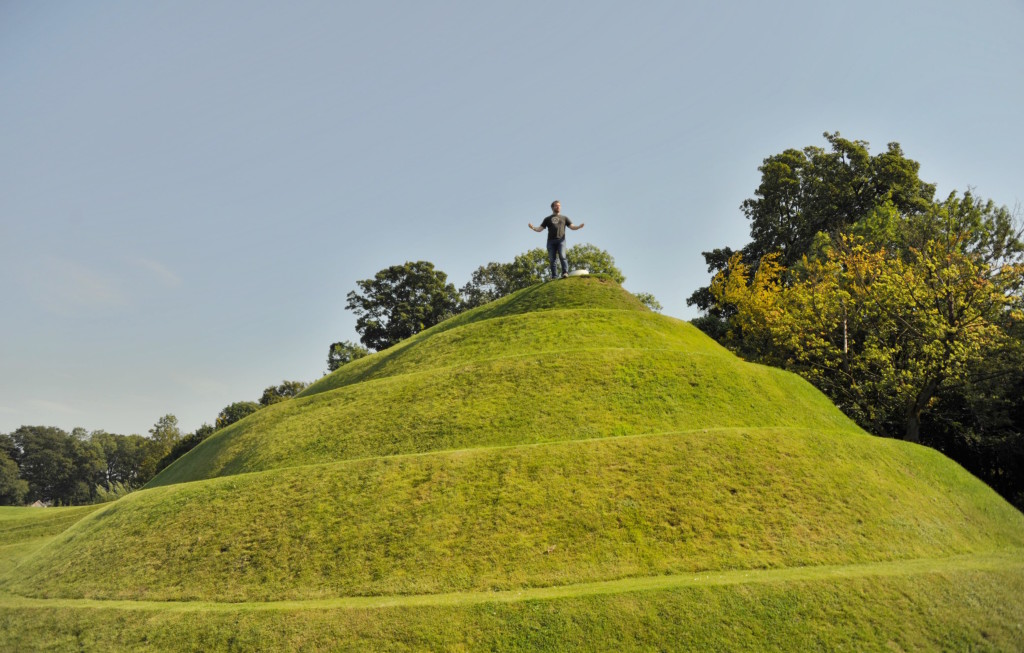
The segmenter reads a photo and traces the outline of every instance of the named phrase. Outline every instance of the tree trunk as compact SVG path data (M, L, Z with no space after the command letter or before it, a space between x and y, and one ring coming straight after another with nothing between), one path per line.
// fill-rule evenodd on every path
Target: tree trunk
M904 440L916 443L920 443L920 419L922 411L925 408L937 389L940 382L938 378L927 381L913 401L909 405L907 410L906 417Z
M904 440L915 443L920 443L920 411L916 412L910 412L907 417L906 428L904 436Z

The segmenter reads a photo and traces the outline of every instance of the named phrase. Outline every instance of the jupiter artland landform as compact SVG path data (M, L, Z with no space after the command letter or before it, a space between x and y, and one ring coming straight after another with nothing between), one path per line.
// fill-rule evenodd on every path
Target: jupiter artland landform
M537 285L448 320L382 352L354 361L320 380L295 399L270 406L216 433L154 478L145 489L100 507L0 511L0 641L22 650L641 650L920 649L1024 650L1024 516L963 469L932 449L866 434L808 383L791 373L742 361L687 323L651 312L607 278L578 277Z

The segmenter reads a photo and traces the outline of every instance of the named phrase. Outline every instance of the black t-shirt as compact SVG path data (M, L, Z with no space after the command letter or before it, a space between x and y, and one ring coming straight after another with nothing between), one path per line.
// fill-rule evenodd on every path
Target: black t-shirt
M548 229L548 241L553 241L564 240L566 226L570 226L573 224L568 217L560 214L552 214L544 219L540 226Z

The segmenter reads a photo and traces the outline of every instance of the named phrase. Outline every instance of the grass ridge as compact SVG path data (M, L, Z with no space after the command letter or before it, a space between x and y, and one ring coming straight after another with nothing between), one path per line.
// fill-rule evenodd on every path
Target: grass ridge
M708 365L684 350L602 349L594 351L560 353L557 357L532 356L461 365L449 369L386 377L275 404L218 432L163 471L146 486L153 487L201 478L311 462L393 453L460 448L479 442L487 444L551 439L578 440L597 435L623 434L635 430L677 430L710 424L717 426L825 426L857 427L806 380L785 371L727 358L718 365ZM553 427L553 405L558 404L559 426ZM568 379L570 383L550 385L552 378Z
M928 448L841 431L829 434L768 428L571 442L557 445L390 458L226 477L211 483L172 485L130 495L96 517L87 519L4 578L7 589L35 597L252 600L315 598L319 596L427 593L533 587L634 576L728 569L852 563L979 552L1024 543L1024 518L973 477ZM161 532L149 532L143 525L159 523Z
M657 437L694 435L699 433L708 434L744 431L756 432L766 430L790 432L813 432L822 434L849 435L869 438L874 437L857 428L825 428L798 426L782 426L768 424L760 425L680 429L639 433L631 433L570 440L555 440L507 444L479 445L481 446L388 454L263 469L223 476L218 476L174 483L178 486L191 486L195 484L213 484L283 471L291 471L303 469L329 468L369 462L407 459L437 456L456 455L480 451L497 451L559 446ZM141 488L135 492L140 493L168 486L157 486L152 488Z
M640 337L645 330L648 336L666 338L672 333L678 345L672 349L679 350L700 348L701 353L729 358L735 358L726 349L686 322L656 313L640 313L633 310L577 307L569 309L554 309L540 313L526 313L507 315L467 323L437 331L430 328L387 349L356 360L317 381L298 396L306 397L374 378L394 376L396 373L376 374L390 366L404 367L411 365L400 361L419 352L422 357L413 364L420 371L455 365L450 363L439 365L435 361L458 358L458 365L500 357L482 357L460 358L467 340L482 339L492 346L512 348L516 355L555 354L573 350L564 346L564 341L558 341L558 348L522 350L521 341L508 342L510 327L522 327L526 325L542 325L554 321L566 321L577 331L584 327L592 329L597 326L607 327L610 321L600 325L588 324L598 318L618 317L622 321L631 323L639 332L633 337ZM460 345L459 349L436 351L438 346L455 341ZM495 338L494 331L502 332L499 340ZM600 329L585 335L602 334ZM624 334L618 332L620 342ZM436 338L440 342L430 342Z
M134 610L267 610L358 608L386 608L400 606L454 605L542 600L616 593L655 591L683 587L757 584L877 576L904 576L944 571L1024 569L1024 548L1008 547L986 553L838 565L797 566L778 569L745 569L709 571L622 578L611 580L509 590L360 596L274 601L209 601L42 598L27 597L8 592L0 592L0 609L7 607L114 608Z

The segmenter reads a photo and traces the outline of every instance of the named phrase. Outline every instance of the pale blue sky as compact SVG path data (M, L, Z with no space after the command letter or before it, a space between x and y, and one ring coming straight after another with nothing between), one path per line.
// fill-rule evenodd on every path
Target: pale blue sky
M272 383L320 378L330 342L357 338L344 295L381 268L411 260L430 260L461 287L476 267L544 244L525 224L543 218L553 198L586 229L569 234L570 244L589 242L613 253L630 290L653 292L670 316L692 318L684 299L707 280L701 250L747 242L748 226L738 207L758 185L761 159L789 147L822 146L824 130L871 142L873 153L898 140L941 194L966 188L1013 208L1024 196L1024 3L1017 1L728 2L170 2L6 0L0 11L0 433L29 423L143 434L163 413L174 413L190 432L234 400L254 400Z

